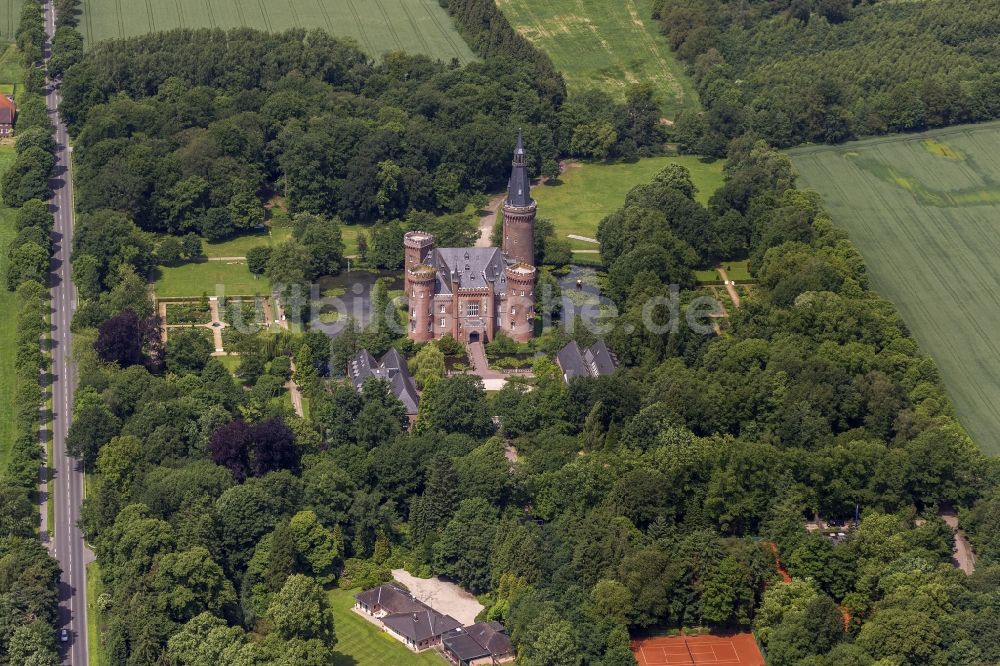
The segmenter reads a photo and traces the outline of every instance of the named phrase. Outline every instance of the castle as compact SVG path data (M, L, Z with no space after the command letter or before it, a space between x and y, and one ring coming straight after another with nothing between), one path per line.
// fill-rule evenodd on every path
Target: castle
M537 205L531 197L525 150L520 132L513 158L507 195L502 204L503 226L503 247L435 248L433 235L418 231L405 234L405 289L409 305L409 338L418 342L429 341L450 334L459 340L468 342L491 341L500 330L516 341L525 342L533 337L535 267L534 262L534 223Z

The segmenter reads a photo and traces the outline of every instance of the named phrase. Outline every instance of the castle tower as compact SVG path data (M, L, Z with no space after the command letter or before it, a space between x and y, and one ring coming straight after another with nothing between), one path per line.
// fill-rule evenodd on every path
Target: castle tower
M519 130L508 188L508 194L503 203L502 209L503 219L503 251L510 261L523 263L529 266L534 266L534 241L533 232L537 205L530 195L530 183L527 168L526 154L523 143L523 138Z
M506 287L505 296L501 302L501 309L499 325L506 335L519 342L527 342L533 337L534 327L533 323L534 315L534 288L536 269L532 266L522 262L506 267L505 271L506 281Z
M404 261L405 291L409 295L410 291L409 270L418 265L423 264L434 247L434 240L432 235L428 233L420 231L409 231L404 236Z
M425 264L418 264L406 269L406 281L409 295L408 302L409 313L408 332L408 337L417 342L423 342L432 340L434 336L433 325L433 311L435 280L435 271L432 267Z

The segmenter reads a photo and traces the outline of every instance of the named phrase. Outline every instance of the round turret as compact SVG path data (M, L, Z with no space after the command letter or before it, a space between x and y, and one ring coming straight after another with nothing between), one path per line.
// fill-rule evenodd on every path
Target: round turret
M408 285L409 337L415 341L421 342L433 339L433 307L435 272L433 268L425 264L417 264L406 271L406 280Z
M503 332L518 342L526 342L532 338L534 326L534 286L536 274L536 269L532 266L522 262L518 262L505 268L506 285L503 300L501 304L501 324Z
M412 268L427 261L429 255L434 247L434 239L432 235L428 233L420 231L409 231L404 236L404 272L408 272ZM407 275L405 288L409 292L409 279Z

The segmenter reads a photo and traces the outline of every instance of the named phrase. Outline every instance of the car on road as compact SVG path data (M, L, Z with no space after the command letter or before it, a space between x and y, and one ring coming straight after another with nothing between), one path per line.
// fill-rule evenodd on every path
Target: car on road
M64 642L62 643L68 642L69 638L69 634L68 630L64 628L60 632L60 642Z

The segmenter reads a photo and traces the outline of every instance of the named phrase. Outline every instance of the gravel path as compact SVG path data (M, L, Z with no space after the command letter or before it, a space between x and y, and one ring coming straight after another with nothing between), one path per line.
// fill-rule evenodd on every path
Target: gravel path
M410 591L412 595L438 612L449 615L467 626L475 623L475 618L484 608L473 595L453 583L448 582L436 577L428 579L417 578L403 569L396 569L391 571L395 580L401 583Z

